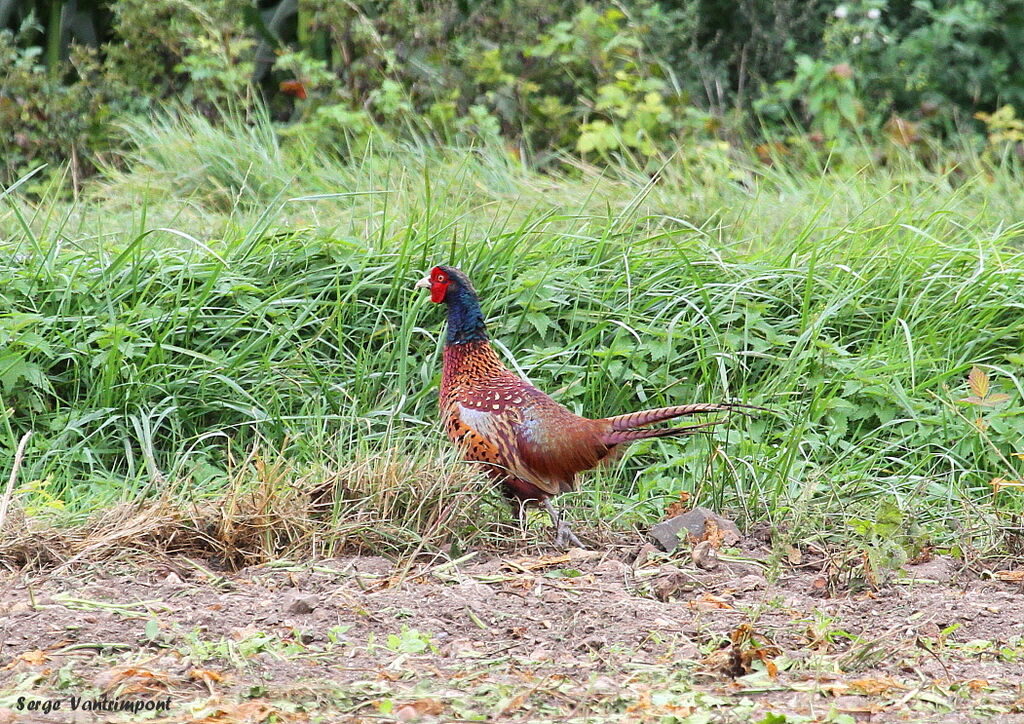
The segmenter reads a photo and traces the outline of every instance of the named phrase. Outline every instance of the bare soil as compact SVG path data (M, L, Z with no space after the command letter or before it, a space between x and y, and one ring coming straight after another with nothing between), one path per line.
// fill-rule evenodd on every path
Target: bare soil
M835 721L1024 722L1024 593L1020 584L965 574L952 559L938 558L909 567L875 590L837 592L819 571L767 565L752 555L741 562L721 561L714 570L697 569L687 553L672 558L637 546L601 552L472 554L456 562L404 565L374 556L255 566L231 573L214 571L207 562L171 557L157 565L95 564L69 572L0 574L0 722L162 721L166 722L363 721ZM170 702L161 711L85 711L82 702L98 700L112 706Z

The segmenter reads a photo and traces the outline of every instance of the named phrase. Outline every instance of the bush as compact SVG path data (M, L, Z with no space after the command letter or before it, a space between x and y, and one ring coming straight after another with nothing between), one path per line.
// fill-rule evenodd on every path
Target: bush
M6 71L0 93L0 138L6 152L0 173L9 181L33 163L72 160L76 177L90 171L89 157L116 136L109 121L146 112L172 98L216 120L227 110L244 118L263 105L274 119L318 143L348 153L363 148L374 127L381 137L438 143L503 145L514 158L545 166L576 152L591 162L625 155L642 163L683 147L764 135L776 142L805 135L832 157L838 144L890 139L905 147L965 130L977 135L982 129L971 118L1007 106L1024 110L1024 68L1016 40L1024 34L1024 0L850 0L842 4L780 0L772 3L609 1L498 0L485 4L363 0L343 4L328 0L220 0L153 3L143 0L110 0L81 4L0 4L0 26L17 32L1 42Z

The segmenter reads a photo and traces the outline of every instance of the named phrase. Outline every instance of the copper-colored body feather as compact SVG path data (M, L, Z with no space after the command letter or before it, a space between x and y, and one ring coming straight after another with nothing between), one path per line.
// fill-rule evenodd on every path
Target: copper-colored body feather
M509 493L521 500L540 500L572 489L576 475L614 457L622 445L638 439L689 434L708 425L661 429L636 429L644 426L683 415L727 411L730 405L702 404L662 408L602 419L590 419L576 415L506 368L486 340L445 347L440 397L440 405L448 437L462 448L466 460L483 463L489 475L505 483Z
M629 442L647 438L687 435L715 425L717 421L681 427L653 429L646 426L681 416L728 411L744 405L705 403L660 408L593 420L575 414L506 368L489 343L475 290L461 271L441 265L417 285L431 289L431 300L448 305L448 342L445 347L440 395L440 408L447 435L461 449L466 460L481 463L489 476L504 483L509 494L518 500L545 503L549 497L572 490L577 474L612 458Z

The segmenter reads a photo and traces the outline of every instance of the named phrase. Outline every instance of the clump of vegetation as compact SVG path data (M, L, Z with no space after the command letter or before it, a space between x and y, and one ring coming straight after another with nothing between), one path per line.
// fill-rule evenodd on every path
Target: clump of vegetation
M888 156L893 148L934 163L933 146L968 132L977 146L982 138L975 114L993 114L1000 108L1024 108L1024 86L1015 39L1024 27L1024 12L1018 3L906 3L860 0L838 4L787 0L762 7L706 0L676 9L654 0L568 3L500 1L479 6L366 0L356 3L228 0L158 4L135 0L109 0L84 6L69 2L2 5L0 53L6 68L0 96L0 138L5 147L3 173L8 183L39 163L72 160L75 182L120 142L118 126L171 101L199 111L213 122L267 110L282 132L338 153L359 155L371 138L462 145L491 144L534 166L566 168L566 155L580 155L587 163L639 162L652 172L666 153L719 153L740 142L761 143L767 160L799 149L830 165L864 163L863 145Z
M3 198L2 345L3 446L12 451L23 432L34 430L21 473L24 497L44 513L58 500L68 513L152 494L171 481L199 494L216 493L229 479L230 462L258 444L290 460L292 485L329 455L346 466L387 446L414 456L437 439L435 400L441 318L410 289L418 274L437 261L461 265L487 293L491 329L513 365L572 409L596 416L633 408L729 397L779 410L698 440L637 444L617 466L592 477L574 498L586 517L630 523L653 519L681 489L748 522L765 517L815 529L831 516L872 521L883 498L934 541L984 547L1020 513L1019 488L995 481L1021 480L1019 440L1024 427L1012 401L1021 395L1022 281L1021 230L1002 221L1022 212L1013 170L954 178L911 165L811 176L781 167L723 161L727 173L713 174L684 156L666 161L654 181L634 167L576 168L576 178L531 173L495 148L468 154L392 145L354 159L320 157L276 145L266 116L231 133L197 115L149 126L125 126L137 155L77 204L66 207L55 181L36 200L17 189ZM988 392L969 414L967 376L975 366L987 375ZM951 510L988 510L970 534L952 528ZM162 191L188 182L191 192L176 201Z

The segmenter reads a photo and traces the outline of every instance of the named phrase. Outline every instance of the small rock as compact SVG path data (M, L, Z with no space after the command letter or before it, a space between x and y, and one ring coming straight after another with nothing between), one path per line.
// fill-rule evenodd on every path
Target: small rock
M948 583L954 578L956 564L951 558L943 556L936 556L929 561L907 567L908 572L913 579L923 579L932 580L942 584Z
M694 590L696 586L692 579L686 575L681 573L679 574L673 574L657 582L653 587L652 593L657 600L664 602L668 602L680 592L688 593Z
M759 521L752 526L748 532L748 537L758 542L765 544L771 544L773 536L773 528L772 524L765 521Z
M691 554L694 564L699 568L706 570L714 570L718 568L720 563L716 550L707 539L696 544L692 549Z
M309 614L320 604L320 598L316 594L295 592L285 596L283 604L283 608L287 613L298 614Z
M609 558L601 563L594 569L596 573L603 575L622 576L629 569L624 563L618 560Z
M180 576L176 573L172 571L164 578L163 582L168 584L177 585L184 583Z
M401 721L406 722L414 721L420 717L420 714L414 706L407 705L399 708L396 713L396 717Z
M743 538L735 522L718 515L709 509L701 507L697 507L692 510L655 525L650 529L650 534L664 551L672 552L680 545L680 534L684 532L688 538L698 542L706 539L709 523L719 528L723 534L722 543L727 546L735 545Z
M767 581L762 575L754 573L744 576L737 580L733 588L738 591L745 592L761 589L767 585Z
M600 551L582 549L580 548L572 548L568 551L568 555L571 561L576 563L600 559L603 557L604 553Z
M549 661L553 659L553 654L550 650L542 646L535 649L529 654L528 658L533 661Z
M582 641L576 648L579 650L592 651L597 651L603 648L606 644L606 640L599 636L589 636Z
M702 657L702 653L699 647L691 640L687 637L680 636L679 640L676 641L673 646L673 661L688 660L697 660Z
M634 569L641 568L647 564L652 557L652 554L656 554L659 549L655 546L649 543L645 543L638 552L633 562Z

